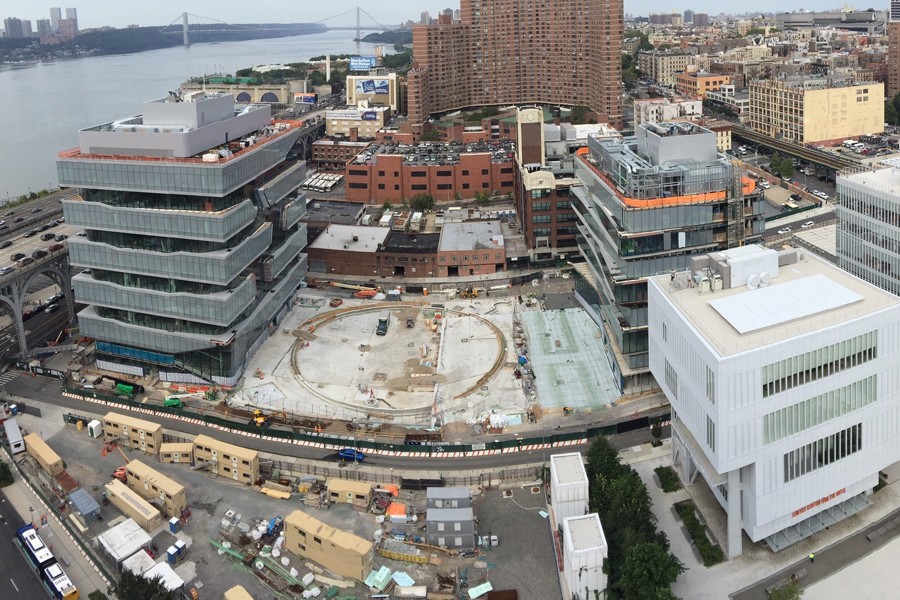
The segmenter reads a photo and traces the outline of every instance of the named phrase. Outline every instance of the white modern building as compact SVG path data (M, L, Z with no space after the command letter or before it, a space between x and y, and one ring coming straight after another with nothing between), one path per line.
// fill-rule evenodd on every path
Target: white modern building
M588 513L589 503L588 480L581 453L566 453L551 456L550 463L551 505L555 524L559 527L568 517L581 517Z
M900 302L898 298L816 257L794 249L778 252L758 246L746 246L693 258L689 271L651 277L649 288L650 368L672 405L673 462L683 480L691 484L701 474L727 514L728 556L740 556L743 530L753 542L764 540L775 552L866 507L880 470L900 459L900 356Z
M836 243L838 266L894 294L900 295L900 161L894 160L890 167L841 173L836 180L838 221Z
M607 576L603 571L603 562L608 556L608 547L599 517L596 513L567 518L562 522L563 552L563 580L568 588L562 597L578 600L593 600L598 597L606 597Z

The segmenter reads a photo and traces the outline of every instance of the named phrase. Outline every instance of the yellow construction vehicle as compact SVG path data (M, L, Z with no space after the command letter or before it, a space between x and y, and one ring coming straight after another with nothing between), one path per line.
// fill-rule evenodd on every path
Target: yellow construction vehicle
M269 417L260 410L256 408L253 412L253 416L250 422L253 425L260 427L267 427L269 424Z
M460 298L462 299L477 298L479 293L478 289L474 288L470 286L461 292L460 293Z

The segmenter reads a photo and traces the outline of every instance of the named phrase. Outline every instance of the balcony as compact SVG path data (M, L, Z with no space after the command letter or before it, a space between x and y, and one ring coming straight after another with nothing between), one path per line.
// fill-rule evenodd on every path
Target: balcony
M228 209L217 212L207 212L172 210L162 210L150 208L131 208L115 207L96 202L85 202L79 197L63 200L63 208L67 224L88 229L200 240L215 242L224 242L253 222L256 215L256 208L249 199Z
M72 278L76 302L136 312L151 314L176 319L181 319L221 326L231 325L246 308L253 302L257 292L255 277L251 275L235 288L208 294L174 293L118 285L114 283L96 280L88 274L81 273Z
M178 279L224 286L228 285L245 269L267 250L272 240L272 223L265 222L255 232L233 248L204 253L179 252L163 253L117 247L97 242L92 242L82 237L69 238L68 243L71 265L79 267L143 274L157 277Z

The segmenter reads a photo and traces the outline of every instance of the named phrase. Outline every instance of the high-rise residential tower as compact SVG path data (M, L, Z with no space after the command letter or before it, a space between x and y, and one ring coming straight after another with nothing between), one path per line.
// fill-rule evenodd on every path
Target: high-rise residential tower
M84 270L73 277L76 302L89 305L77 315L81 334L96 339L97 365L106 370L139 375L154 375L164 381L185 382L207 381L232 386L241 376L246 360L283 318L306 271L306 226L300 220L305 211L305 197L296 191L305 176L305 163L285 160L301 130L295 122L272 122L269 105L235 105L232 95L197 92L144 103L143 114L79 131L79 147L60 153L57 162L60 185L78 188L80 194L63 202L66 223L84 228L86 235L68 239L71 265Z
M889 99L893 99L900 91L900 0L891 0L889 15L887 26L888 32L888 73L887 94Z
M414 131L418 131L430 114L473 106L520 104L557 104L570 106L585 105L597 114L598 121L621 126L621 47L623 32L623 0L461 0L460 20L454 21L443 13L435 25L413 27L413 66L409 73L408 112Z
M57 34L59 27L59 22L62 18L61 8L57 7L52 7L54 8L50 8L50 17L52 32Z

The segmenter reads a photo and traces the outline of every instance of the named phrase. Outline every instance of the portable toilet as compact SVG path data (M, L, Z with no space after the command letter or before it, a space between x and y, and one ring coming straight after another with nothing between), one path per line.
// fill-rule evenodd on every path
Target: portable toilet
M174 534L178 532L180 528L180 519L177 517L172 517L169 521L169 529L170 533Z
M180 557L184 554L187 548L185 542L179 539L175 542L174 546L176 550L177 556Z
M88 432L89 436L93 438L98 439L103 437L103 423L99 420L93 420L88 423Z
M177 550L174 546L170 546L167 550L167 560L169 564L174 564L177 562L178 554Z

